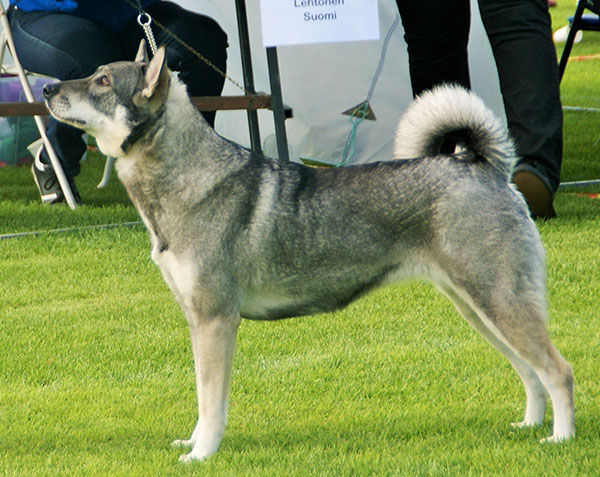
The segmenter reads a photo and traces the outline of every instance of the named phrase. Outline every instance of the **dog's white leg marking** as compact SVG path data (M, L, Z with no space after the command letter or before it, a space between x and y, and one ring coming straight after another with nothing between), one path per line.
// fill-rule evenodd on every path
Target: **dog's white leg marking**
M537 371L550 393L553 404L553 435L542 440L542 442L558 442L570 439L575 436L573 386L573 377L572 368L554 347L550 343L549 357L551 357L551 365Z
M178 441L184 445L191 445L192 449L190 453L180 457L180 461L187 462L204 459L217 451L225 429L228 400L229 386L233 362L235 343L235 339L240 321L239 317L224 316L208 319L188 318L190 329L194 359L198 402L198 420L194 431L190 439L186 441Z
M541 423L544 417L547 394L549 393L553 403L554 428L552 436L543 441L549 442L559 442L575 436L573 388L573 375L571 367L552 344L546 329L546 319L541 315L539 304L528 302L521 297L512 296L499 301L497 312L514 318L496 326L473 302L471 298L456 288L440 284L442 288L454 302L457 307L473 326L477 329L498 349L509 359L525 385L527 397L525 420L515 425L522 427Z
M550 395L553 405L553 435L543 441L552 442L557 442L569 439L575 436L574 400L573 395L574 381L572 368L553 345L544 326L536 328L525 327L521 330L503 329L502 332L518 355L532 367ZM535 315L535 306L521 306L515 316L522 317L528 314ZM539 318L540 323L545 323L545 319ZM515 336L522 332L521 338ZM531 412L536 412L534 407ZM526 336L526 340L520 339Z
M175 440L172 444L176 446L192 446L191 452L180 457L181 461L188 462L204 459L216 452L223 436L226 420L229 387L235 347L235 339L241 319L239 315L224 314L207 317L199 310L202 305L202 294L198 292L198 282L195 272L195 261L183 256L176 256L169 251L160 253L155 248L152 253L152 258L159 266L167 283L184 311L189 327L194 361L198 407L198 419L194 430L190 438L185 440Z
M524 361L519 358L513 353L514 360L509 358L513 366L521 378L525 388L526 396L526 407L524 419L519 422L514 422L510 424L517 428L524 428L541 425L545 415L548 393L540 379L534 370Z
M521 379L525 388L526 396L526 408L524 420L518 423L511 424L516 427L529 427L542 424L546 409L548 394L543 384L532 367L530 366L514 352L512 348L503 341L497 337L495 333L489 328L485 321L480 318L478 313L470 303L461 297L459 292L452 287L445 284L437 284L451 300L459 311L471 325L474 328L478 331L499 351L507 358Z
M195 427L189 439L177 439L172 442L172 447L193 447L202 426L201 420L197 420ZM196 389L198 394L198 373L196 364L195 351L198 345L194 342L197 338L197 333L193 333L190 325L190 335L192 344L192 348L194 355L194 361L196 381ZM185 456L181 456L182 458Z

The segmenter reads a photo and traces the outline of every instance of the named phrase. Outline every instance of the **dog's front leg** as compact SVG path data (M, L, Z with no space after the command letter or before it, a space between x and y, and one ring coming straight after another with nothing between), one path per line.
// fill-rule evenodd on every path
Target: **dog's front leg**
M180 461L187 462L204 459L217 451L224 432L228 403L228 394L235 347L235 340L240 320L239 316L225 316L208 319L200 319L196 317L188 317L194 358L198 404L198 420L191 438L186 441L174 441L175 445L191 445L192 449L190 453L181 456Z

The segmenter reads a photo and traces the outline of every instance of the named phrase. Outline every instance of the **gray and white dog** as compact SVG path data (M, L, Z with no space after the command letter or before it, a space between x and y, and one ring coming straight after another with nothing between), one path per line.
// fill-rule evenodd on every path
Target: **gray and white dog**
M456 87L443 86L415 100L399 124L393 161L333 169L315 169L261 157L217 135L190 102L184 85L170 75L162 48L149 63L142 47L135 62L118 62L101 67L89 78L48 85L44 91L47 107L55 118L94 135L102 152L117 157L118 173L149 232L153 258L181 306L189 324L194 357L199 415L191 438L174 443L192 447L182 461L202 460L217 450L224 432L236 334L241 318L269 320L330 311L342 307L377 286L414 276L430 279L449 298L466 320L509 360L523 382L527 396L524 420L517 427L542 424L549 395L554 405L553 442L574 437L573 372L548 337L544 249L523 198L508 184L516 153L504 127L474 94Z

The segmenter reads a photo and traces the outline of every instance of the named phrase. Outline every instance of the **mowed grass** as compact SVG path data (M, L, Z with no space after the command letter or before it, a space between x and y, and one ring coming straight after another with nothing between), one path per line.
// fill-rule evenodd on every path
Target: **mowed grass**
M183 450L170 447L171 440L189 436L195 423L196 408L192 360L186 322L156 267L150 261L147 234L140 225L0 240L0 476L55 476L108 475L154 476L203 475L209 476L366 475L598 475L600 374L598 370L600 271L600 201L593 197L600 187L562 190L555 199L559 218L538 224L547 251L551 337L575 369L577 439L560 445L542 445L538 441L551 433L551 409L542 428L515 431L508 423L522 418L525 396L519 380L508 363L463 321L449 302L429 284L411 282L377 291L340 312L272 323L243 322L239 333L230 400L229 423L219 452L207 461L185 466L176 460ZM0 234L138 220L136 214L115 178L106 192L93 189L103 164L94 156L85 164L78 184L87 205L74 210L39 205L28 169L0 169ZM597 125L600 117L593 113L566 113L564 180L600 178ZM579 77L597 75L597 61L569 64L563 86L565 105L582 97L579 107L600 105L600 90ZM600 35L587 34L577 49L600 53Z
M228 428L220 451L207 462L185 466L176 461L181 450L170 448L170 441L191 433L196 411L191 354L186 325L176 304L149 258L144 230L128 228L2 242L2 327L0 333L0 423L0 475L461 475L472 474L545 475L593 475L597 472L598 372L595 356L599 347L597 309L600 287L597 280L597 220L564 219L541 226L549 254L551 337L576 370L577 440L561 445L542 445L537 441L551 432L551 414L542 428L517 432L508 425L523 413L524 393L509 364L462 321L450 304L427 284L412 283L381 290L337 313L273 323L244 322L240 330L233 380Z

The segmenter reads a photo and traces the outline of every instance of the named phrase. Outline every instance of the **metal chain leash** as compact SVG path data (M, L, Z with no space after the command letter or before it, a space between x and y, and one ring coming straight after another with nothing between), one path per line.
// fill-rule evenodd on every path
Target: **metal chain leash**
M151 26L152 21L152 17L142 9L140 1L138 0L139 9L139 13L137 19L138 23L142 28L144 32L151 50L153 57L157 51L157 46L156 42Z
M134 0L123 0L139 11L138 22L143 29L149 43L153 55L157 52L157 46L151 26L152 21L162 30L170 36L181 45L206 64L221 76L233 84L238 88L246 95L252 95L241 84L232 78L215 65L207 58L170 30L143 10L140 0L132 1Z

